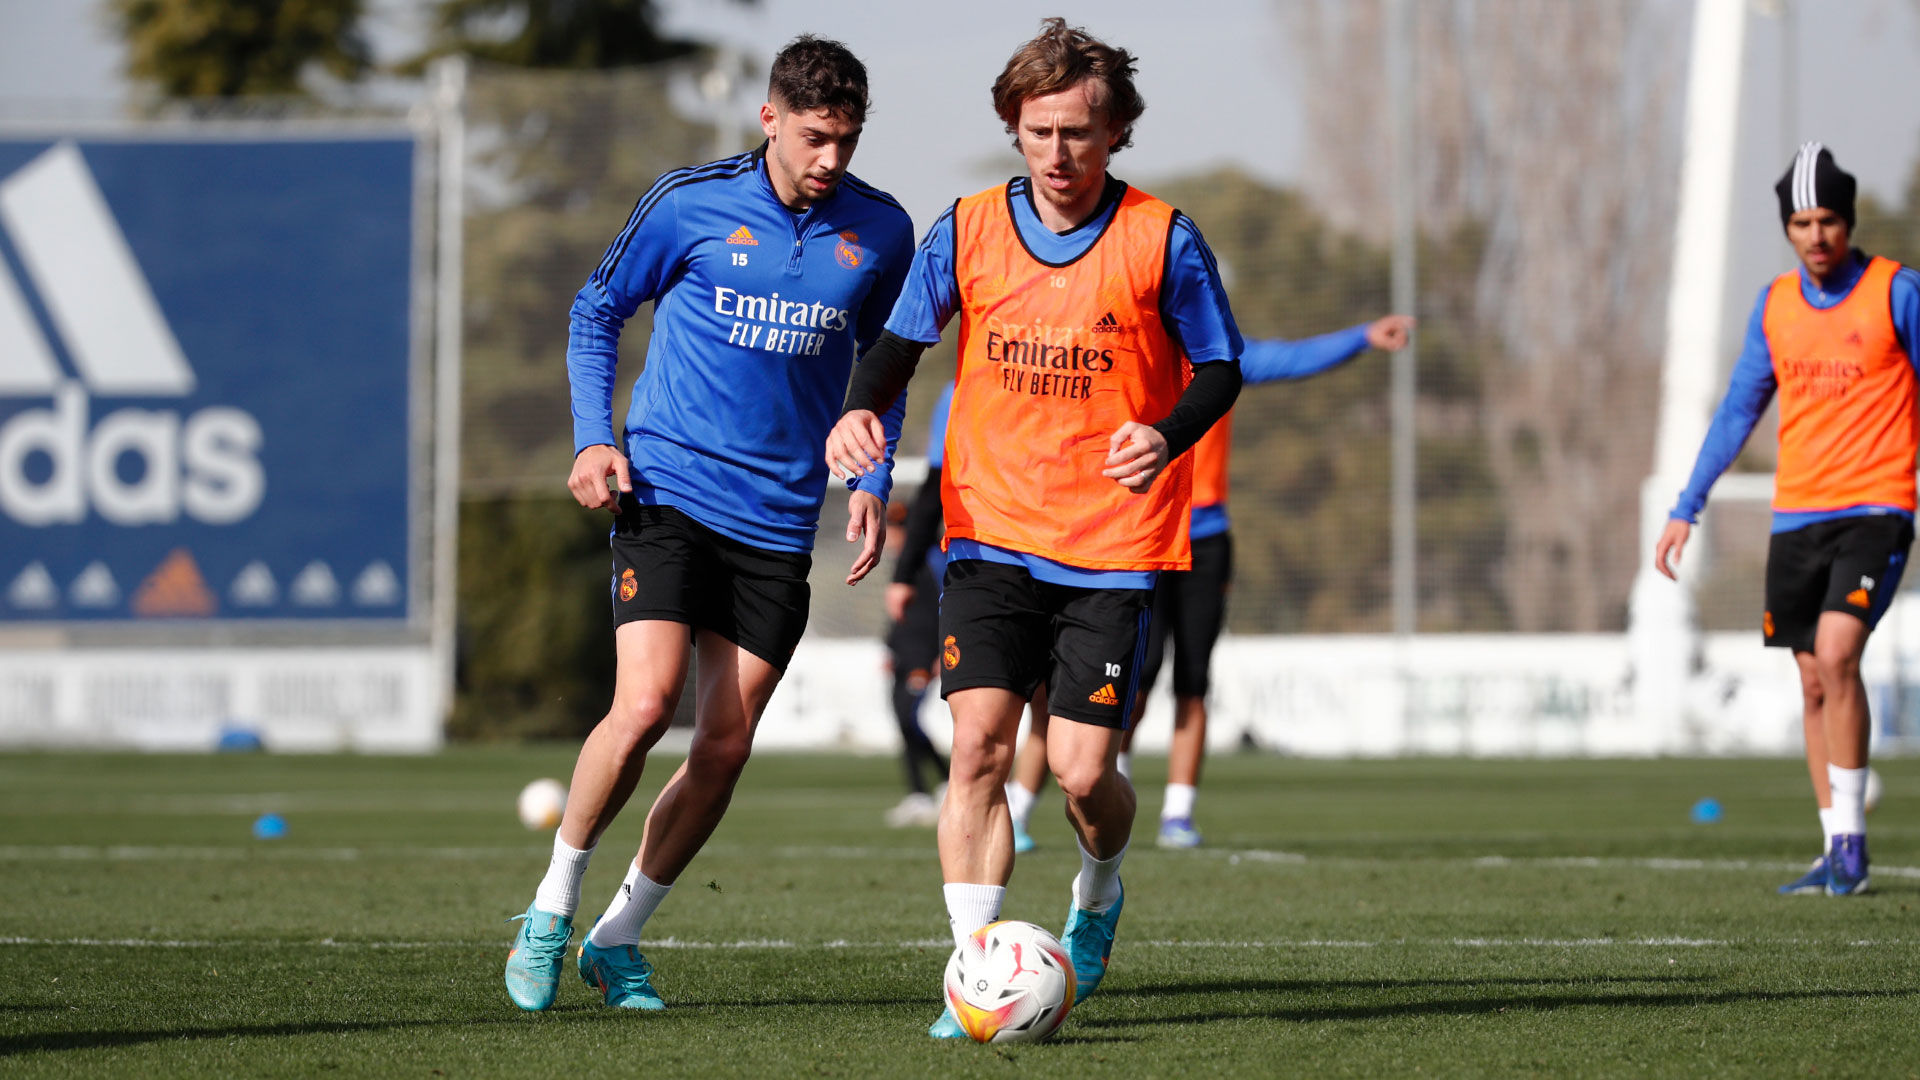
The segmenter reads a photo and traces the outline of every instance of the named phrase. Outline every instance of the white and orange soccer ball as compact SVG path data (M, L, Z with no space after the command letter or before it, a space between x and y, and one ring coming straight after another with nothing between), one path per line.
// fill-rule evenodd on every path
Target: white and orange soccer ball
M1038 1042L1057 1032L1072 1007L1076 981L1064 946L1049 932L1034 924L1010 920L992 923L973 933L953 954L946 968L944 993L948 1007L970 1037L979 1042Z
M567 790L557 779L543 778L528 783L519 794L517 802L517 813L523 825L529 830L542 831L557 828L561 821L566 804Z

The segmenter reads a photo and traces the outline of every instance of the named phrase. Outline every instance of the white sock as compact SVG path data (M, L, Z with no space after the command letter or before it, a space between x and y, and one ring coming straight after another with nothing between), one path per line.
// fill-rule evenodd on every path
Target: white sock
M672 886L659 884L642 874L636 862L631 864L622 885L588 937L598 947L638 944L643 926L667 895Z
M943 894L956 947L960 947L972 933L989 924L998 920L1006 890L1004 886L958 883L943 884Z
M1005 787L1009 810L1014 822L1025 828L1037 798L1037 792L1029 790L1017 781L1009 780Z
M1827 767L1832 798L1832 825L1835 835L1865 834L1865 817L1864 802L1867 768L1845 769L1830 763Z
M1097 859L1081 845L1082 869L1073 881L1072 890L1075 906L1094 913L1103 913L1120 897L1119 870L1126 851L1125 847L1106 861Z
M1822 852L1825 853L1831 849L1832 837L1837 834L1834 825L1834 812L1829 808L1820 808L1819 813L1823 838Z
M561 840L556 829L553 852L548 870L537 889L533 905L542 911L571 918L576 912L579 904L580 882L595 848L575 849Z
M1161 814L1161 821L1192 818L1197 794L1196 785L1168 783L1165 789Z
M1118 754L1116 761L1116 770L1123 776L1130 780L1131 774L1131 767L1130 752L1123 751Z

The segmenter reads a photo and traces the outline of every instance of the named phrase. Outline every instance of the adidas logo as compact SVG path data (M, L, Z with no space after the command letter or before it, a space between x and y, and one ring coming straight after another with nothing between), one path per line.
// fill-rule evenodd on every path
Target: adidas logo
M1865 589L1856 589L1847 594L1846 601L1849 605L1862 608L1867 608L1871 606L1870 593Z
M1113 684L1109 683L1089 696L1088 700L1094 704L1107 705L1118 705L1120 701Z
M734 245L757 246L758 243L746 226L742 225L726 238L726 243Z
M76 145L66 141L46 151L0 183L0 217L86 386L97 393L119 396L183 396L194 390L194 375L98 186ZM0 393L9 396L50 396L63 380L53 350L36 325L21 288L0 263Z
M315 559L300 571L287 589L287 600L304 608L332 608L347 603L360 608L392 607L405 601L398 575L385 560L374 559L355 576L350 587L343 590L330 565ZM212 615L220 606L190 553L184 548L174 550L147 576L131 598L131 611L146 618ZM30 562L0 593L5 605L21 611L50 612L59 607L60 589L43 561ZM112 572L104 563L97 560L89 564L67 587L67 602L76 609L113 609L123 596ZM270 569L261 560L251 561L236 575L228 589L227 602L235 609L270 608L280 601L280 589Z
M143 616L205 616L213 614L215 601L191 555L185 549L175 549L146 580L133 597L132 606L136 613Z
M1854 346L1860 346L1864 343L1858 331L1849 331L1845 339L1846 344Z
M1110 310L1093 325L1092 330L1097 333L1105 332L1110 333L1122 332L1123 328Z
M51 407L22 409L0 421L0 516L27 528L83 523L91 510L113 525L171 524L184 516L209 524L233 524L253 515L263 500L266 479L257 455L264 435L256 418L238 408L214 407L186 416L177 411L126 408L92 421L90 396L180 399L196 391L196 378L86 160L75 143L62 141L0 181L0 224L18 254L25 282L0 260L0 398L49 398ZM141 458L136 480L98 464L129 456ZM36 297L61 348L56 351L30 301ZM61 352L71 362L77 380L62 371ZM104 583L93 582L89 595L105 596ZM29 458L51 464L29 471Z

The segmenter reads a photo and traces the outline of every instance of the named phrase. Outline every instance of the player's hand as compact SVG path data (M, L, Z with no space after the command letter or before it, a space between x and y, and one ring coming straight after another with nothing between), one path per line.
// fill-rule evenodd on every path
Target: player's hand
M1692 526L1687 521L1669 518L1656 544L1654 564L1658 571L1671 579L1677 580L1677 571L1683 551L1689 539Z
M853 585L864 578L879 562L885 546L886 534L886 505L868 491L854 491L849 498L849 522L845 539L850 543L865 540L862 549L853 562L846 584Z
M1412 331L1416 325L1416 318L1406 315L1387 315L1368 324L1365 332L1367 342L1371 347L1389 351L1398 351L1408 344Z
M917 592L913 584L893 582L887 585L884 596L884 606L890 622L899 623L904 617L905 611Z
M834 476L841 479L872 474L885 459L885 430L879 417L870 410L853 410L842 416L829 433L825 445L825 460Z
M1106 459L1102 475L1113 479L1136 494L1147 492L1154 480L1171 461L1166 438L1153 427L1129 420L1113 433L1109 441L1110 452Z
M614 446L601 444L584 448L576 457L566 486L581 506L590 509L605 508L615 514L620 513L618 495L608 487L608 477L614 478L619 493L629 493L633 490L628 459Z

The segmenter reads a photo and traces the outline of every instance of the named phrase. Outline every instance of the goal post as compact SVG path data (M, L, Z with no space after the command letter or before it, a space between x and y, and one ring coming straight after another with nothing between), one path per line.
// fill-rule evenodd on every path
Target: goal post
M1696 0L1688 80L1680 197L1676 223L1658 423L1652 470L1641 488L1641 556L1630 598L1628 632L1640 745L1673 748L1681 735L1691 674L1701 662L1702 638L1692 590L1700 579L1706 546L1694 540L1678 586L1653 569L1652 553L1676 494L1686 481L1710 420L1723 350L1722 329L1737 141L1746 9L1743 0Z

